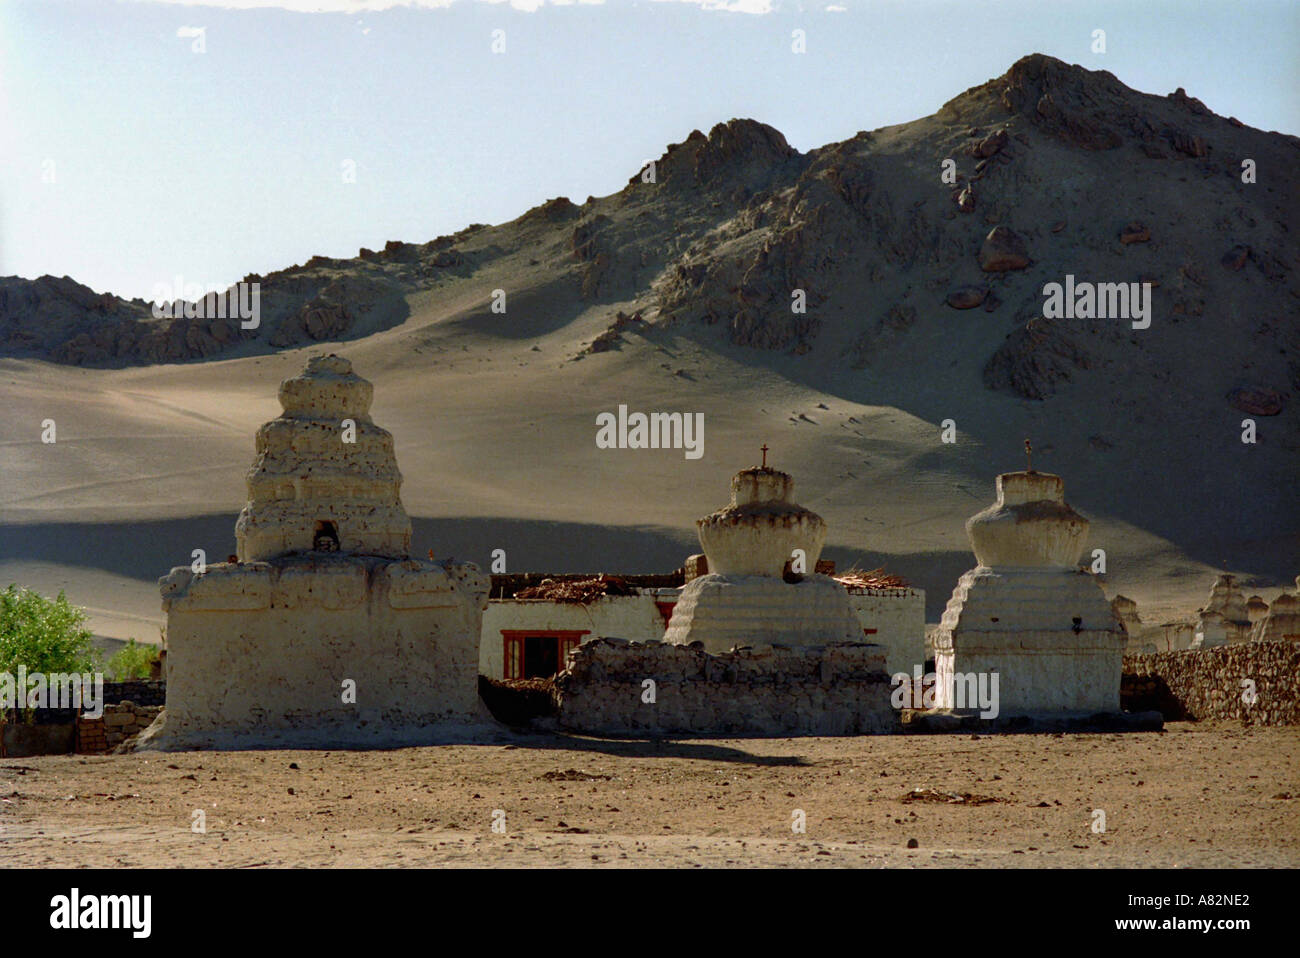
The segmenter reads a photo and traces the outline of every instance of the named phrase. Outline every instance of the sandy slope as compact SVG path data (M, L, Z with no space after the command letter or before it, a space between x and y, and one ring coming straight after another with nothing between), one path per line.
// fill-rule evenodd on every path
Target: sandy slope
M965 518L992 501L995 471L1017 468L1020 435L1049 433L1042 411L1009 403L1000 422L980 408L994 402L976 390L965 404L951 402L961 441L955 448L938 443L938 425L894 408L857 404L669 335L573 363L578 344L561 334L516 343L414 316L402 327L336 348L376 383L375 421L394 432L406 506L416 520L417 547L486 563L492 548L506 548L510 569L656 571L671 569L694 550L693 520L725 503L730 474L757 461L757 446L768 443L773 463L794 473L799 500L829 519L828 555L844 565L887 565L926 587L934 618L957 576L972 564L962 526ZM233 518L241 505L255 428L278 412L274 387L302 366L306 349L274 356L128 370L79 370L31 361L0 360L0 380L9 413L0 427L0 536L0 577L51 592L64 587L75 602L90 607L92 625L100 634L153 641L158 633L156 578L202 547L215 562L233 550ZM1139 523L1109 516L1104 490L1079 489L1088 458L1047 451L1038 462L1065 474L1072 503L1094 519L1093 543L1109 553L1109 587L1136 598L1146 620L1201 604L1216 563L1251 574L1250 543L1222 542L1222 554L1192 555ZM631 409L705 412L704 457L693 462L676 450L597 450L595 415L624 403ZM977 441L960 433L960 423L979 415L993 436ZM59 425L56 444L39 442L40 422L50 417ZM1201 512L1189 508L1180 535L1193 540Z
M735 122L668 149L660 183L583 204L547 203L515 221L453 238L463 265L436 269L424 247L293 268L266 282L280 290L376 275L406 277L405 308L364 315L347 341L271 352L265 342L241 343L225 359L104 370L54 364L28 355L0 357L0 579L71 595L101 635L157 639L157 578L201 548L218 561L230 553L256 427L279 412L274 389L314 351L339 351L376 385L375 421L393 432L418 551L482 561L503 547L511 570L663 572L697 549L693 520L725 503L729 477L771 446L770 462L794 474L798 499L829 520L828 556L841 564L886 565L927 589L929 619L936 620L958 575L973 564L962 523L992 501L995 473L1023 467L1022 439L1032 437L1037 468L1063 474L1070 503L1093 519L1091 546L1107 550L1106 589L1134 597L1147 623L1200 607L1216 571L1238 572L1247 591L1270 599L1300 571L1300 504L1293 493L1300 404L1293 396L1279 417L1260 417L1260 444L1243 447L1228 390L1243 380L1286 389L1298 363L1297 250L1279 210L1295 173L1296 139L1237 126L1185 98L1139 95L1108 77L1037 57L948 103L935 115L798 156L761 123ZM988 364L1041 307L1041 285L1069 271L1116 282L1157 274L1156 320L1141 340L1113 322L1055 330L1091 356L1040 402L986 384ZM633 410L705 413L705 456L692 461L676 450L597 450L595 416L622 404ZM980 182L975 214L960 214L933 173L941 156L958 155L965 175L977 176L968 145L1003 123L1016 133ZM1035 263L1019 274L982 275L974 256L989 225L1003 220L1027 235ZM749 325L687 318L660 322L660 306L702 310L711 296L769 303ZM823 297L813 330L790 330L787 280L807 281ZM1003 302L994 313L944 306L945 291L964 282L989 282ZM581 355L621 310L642 311L651 322L625 332L617 350ZM1030 102L1048 82L1074 126L1052 126ZM1244 192L1231 174L1244 149L1273 177ZM1209 138L1210 154L1197 160L1170 147L1171 130ZM697 292L670 294L676 268L714 269ZM1152 227L1152 242L1121 247L1117 231L1135 217ZM1249 241L1256 257L1238 272L1219 264L1225 248ZM1115 133L1123 146L1101 150L1079 146L1080 129ZM999 83L1021 84L1028 99L1012 117L998 99ZM897 329L885 322L895 306L915 309L915 319ZM495 288L511 294L505 316L487 309ZM44 419L58 422L57 444L38 441ZM957 445L938 441L945 419L956 421ZM743 282L727 270L759 257ZM768 243L788 258L763 259Z

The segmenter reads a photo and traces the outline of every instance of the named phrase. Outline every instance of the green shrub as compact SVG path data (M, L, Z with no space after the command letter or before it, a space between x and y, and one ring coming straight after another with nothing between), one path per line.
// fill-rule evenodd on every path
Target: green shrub
M94 672L100 668L101 654L91 645L92 633L85 626L85 614L82 609L72 606L61 591L56 599L49 599L36 592L11 584L0 596L0 672L16 673L19 666L25 666L28 672L57 673Z
M134 678L150 678L152 663L158 659L159 652L156 647L138 644L131 638L127 644L118 650L111 658L107 667L113 681L121 681Z

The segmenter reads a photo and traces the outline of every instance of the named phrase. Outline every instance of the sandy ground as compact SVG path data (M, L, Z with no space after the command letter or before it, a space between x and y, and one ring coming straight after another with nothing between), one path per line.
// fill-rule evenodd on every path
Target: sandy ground
M502 737L502 743L361 752L146 753L101 757L58 756L0 760L0 859L10 866L308 866L895 867L1300 867L1300 728L1245 729L1227 724L1175 723L1159 734L938 736L640 742L554 736ZM903 801L916 787L996 799L983 805ZM206 834L190 829L198 808L206 812ZM495 810L505 812L505 835L491 830ZM791 830L797 809L806 815L806 833ZM1096 808L1105 812L1105 832L1092 832Z

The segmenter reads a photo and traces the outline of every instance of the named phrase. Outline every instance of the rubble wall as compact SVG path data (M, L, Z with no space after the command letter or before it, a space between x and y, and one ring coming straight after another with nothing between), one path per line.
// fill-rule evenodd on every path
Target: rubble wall
M555 679L558 722L565 729L598 734L656 734L663 733L761 735L846 735L893 732L901 728L899 714L890 703L891 688L881 647L860 642L796 647L775 646L715 654L690 646L676 646L660 642L632 643L604 638L582 645L569 654L568 668Z
M1251 725L1300 725L1300 644L1289 642L1253 642L1206 649L1124 656L1122 704L1127 711L1158 710L1169 720L1238 720ZM1255 701L1249 704L1243 699L1245 679L1254 682Z

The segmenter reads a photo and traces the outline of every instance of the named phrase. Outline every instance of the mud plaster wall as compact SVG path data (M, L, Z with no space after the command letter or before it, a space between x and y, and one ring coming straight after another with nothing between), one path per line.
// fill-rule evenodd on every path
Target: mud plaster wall
M849 588L849 602L861 622L864 630L875 629L874 634L864 634L864 641L882 646L886 651L886 669L889 673L904 672L911 674L914 665L924 665L926 659L925 636L925 591L909 588L887 589Z
M1168 720L1187 718L1200 720L1231 719L1250 725L1300 725L1300 644L1288 642L1262 642L1224 646L1208 649L1124 656L1122 697L1127 711L1154 709L1162 712ZM1243 701L1243 679L1255 682L1256 701L1250 706Z
M478 715L477 668L482 606L486 603L487 581L473 566L366 558L321 556L210 567L199 576L180 566L164 582L168 620L166 728L169 744L202 743L208 736L254 735L273 730L362 732L428 724ZM356 704L343 702L343 681L356 682Z
M569 730L608 734L639 734L669 732L781 735L843 735L898 731L900 717L890 702L891 688L884 666L884 650L878 646L855 643L757 649L710 655L701 649L654 642L636 644L603 639L580 646L569 655L569 668L555 679L558 723ZM654 681L655 702L645 702L646 679Z

